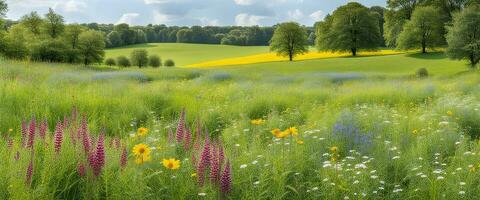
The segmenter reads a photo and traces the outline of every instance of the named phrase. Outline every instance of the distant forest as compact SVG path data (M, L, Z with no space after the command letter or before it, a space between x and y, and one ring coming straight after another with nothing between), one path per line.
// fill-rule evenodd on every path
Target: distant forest
M268 46L276 26L265 27L253 26L249 27L231 26L191 26L193 27L177 26L155 25L150 24L146 26L131 26L127 24L107 24L90 23L86 24L79 24L90 29L102 32L105 36L105 43L107 48L118 47L129 45L147 43L189 43L212 44L236 45L243 46ZM305 27L309 36L310 45L314 45L315 37L315 31L314 27ZM5 30L20 22L13 21L5 21Z

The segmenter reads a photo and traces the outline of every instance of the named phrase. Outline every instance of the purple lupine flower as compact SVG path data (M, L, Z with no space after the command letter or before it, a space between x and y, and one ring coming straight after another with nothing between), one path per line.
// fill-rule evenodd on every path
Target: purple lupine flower
M210 143L207 137L201 156L197 169L197 173L200 185L203 186L205 178L205 173L210 164Z
M127 158L128 154L127 156L127 150L125 146L122 151L121 157L120 160L120 164L121 168L125 168L127 164L127 160L128 162Z
M91 147L91 139L89 134L88 131L84 131L83 134L82 138L82 142L84 149L85 154L88 155L89 151L90 153Z
M63 127L68 128L66 127L70 127L70 123L68 117L66 116L64 116L63 125Z
M89 132L88 128L88 124L85 114L84 116L83 114L82 119L80 123L80 127L78 128L77 135L77 139L80 140L82 139L85 134Z
M101 171L105 164L105 155L104 140L104 136L102 133L99 137L96 148L95 159L95 164L93 168L93 174L96 176L100 175Z
M76 134L75 136L76 129L74 127L70 126L68 130L69 130L69 133L71 144L73 144L75 147L77 139L76 138Z
M121 142L119 137L117 136L115 136L114 141L114 145L115 149L119 149L121 146Z
M39 130L39 134L40 138L44 140L45 138L46 133L48 128L48 124L46 118L40 125Z
M176 140L179 145L182 141L183 141L185 129L185 110L183 110L180 117L177 129L176 136Z
M26 185L30 185L32 180L33 170L33 158L31 159L26 171Z
M61 123L59 122L58 121L55 129L54 140L54 148L56 153L59 153L61 149L61 147L63 140L63 135L64 131Z
M21 137L22 135L21 140L21 146L24 147L25 147L27 138L28 131L27 126L27 124L25 120L23 120L21 126L21 133L22 133Z
M232 182L231 167L229 161L227 161L227 162L224 169L220 179L220 188L222 195L226 196L227 194L231 192L232 188Z
M86 174L86 169L84 164L83 163L79 163L77 167L77 171L80 177L84 177Z
M190 149L191 137L191 132L189 128L186 128L185 138L183 139L185 139L184 142L184 147L185 151L188 151Z
M224 149L222 143L219 143L218 148L218 159L220 164L223 164L225 158Z
M90 167L91 168L93 169L95 167L96 163L96 154L94 150L92 152L91 150L88 154L88 158L87 156L88 163Z
M215 184L219 182L218 181L220 177L220 163L219 163L217 151L215 145L212 145L212 152L210 160L210 172L209 177L211 182Z
M30 122L29 127L29 132L28 137L27 148L33 148L34 143L35 139L36 125L36 121L34 117Z

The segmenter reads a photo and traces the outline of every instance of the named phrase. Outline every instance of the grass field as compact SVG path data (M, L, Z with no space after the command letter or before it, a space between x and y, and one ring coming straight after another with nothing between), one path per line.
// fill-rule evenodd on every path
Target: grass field
M475 138L479 138L480 80L478 71L469 70L464 62L450 61L441 53L426 54L410 54L346 58L329 58L290 62L275 62L205 68L134 68L120 69L104 67L90 68L60 64L19 62L0 60L0 133L4 136L0 140L0 199L477 199L479 192L480 145ZM267 47L238 47L180 44L150 44L147 49L156 51L163 58L170 57L184 65L264 53ZM414 75L422 66L430 72L431 77L419 78ZM132 49L114 49L107 52L107 56L116 56ZM41 128L44 118L49 129L43 138ZM183 121L182 108L187 112Z
M133 49L147 49L150 54L157 54L164 60L169 59L173 59L176 63L177 66L184 66L192 64L215 60L234 57L250 55L269 52L268 47L263 46L247 47L236 46L218 45L187 44L177 43L163 43L157 44L151 43L153 44L144 44L106 50L106 58L115 58L122 55L129 57Z

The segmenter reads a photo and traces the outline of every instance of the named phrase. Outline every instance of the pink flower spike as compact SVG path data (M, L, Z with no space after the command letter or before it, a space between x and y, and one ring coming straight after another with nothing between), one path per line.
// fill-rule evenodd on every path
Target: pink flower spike
M183 110L180 117L177 129L176 136L176 140L179 145L182 141L183 141L185 129L185 110Z
M86 174L86 169L84 164L83 163L79 163L77 169L78 173L80 177L84 177Z
M46 119L40 124L39 131L39 135L42 140L46 139L45 138L46 133L48 128L48 124Z
M63 131L62 123L59 122L58 121L55 129L54 142L54 148L56 153L58 154L60 152L63 140L63 135L64 129Z
M231 192L232 188L232 182L231 167L229 161L227 161L223 172L221 176L220 185L220 187L222 195L226 196L227 194Z
M34 143L35 139L36 127L36 121L34 117L30 122L29 127L29 132L28 139L27 148L33 148Z
M26 185L30 186L31 184L33 172L33 157L32 160L31 159L27 169L26 174Z
M127 165L127 161L128 161L127 159L128 155L126 147L124 147L122 151L121 157L120 160L120 165L122 169L126 167Z
M93 172L96 177L100 175L101 171L105 164L105 155L104 140L104 136L102 133L99 137L97 144L95 158L95 164L93 168Z

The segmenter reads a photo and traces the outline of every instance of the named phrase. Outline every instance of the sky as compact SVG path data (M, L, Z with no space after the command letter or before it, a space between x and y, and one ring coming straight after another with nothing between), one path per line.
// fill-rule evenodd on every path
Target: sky
M93 22L110 24L127 23L131 25L164 24L169 25L188 26L197 25L206 26L210 25L219 26L235 25L242 26L250 26L255 25L268 26L287 21L295 21L308 26L312 25L317 21L321 21L325 15L332 12L337 7L347 3L352 0L5 0L9 6L7 18L15 20L32 11L36 11L42 15L52 8L57 12L64 16L67 23L88 23ZM358 0L357 2L369 7L376 5L385 6L386 0Z

